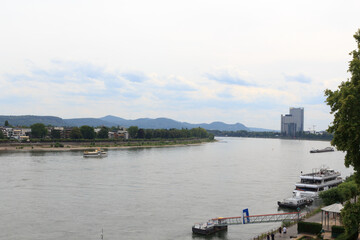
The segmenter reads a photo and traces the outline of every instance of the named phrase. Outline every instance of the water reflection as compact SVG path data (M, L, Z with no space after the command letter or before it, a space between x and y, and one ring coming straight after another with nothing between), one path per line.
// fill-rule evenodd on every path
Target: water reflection
M228 237L228 232L227 230L225 231L221 231L211 235L205 236L207 235L201 235L193 233L192 235L192 239L203 240L203 239L214 240L226 240L230 239Z

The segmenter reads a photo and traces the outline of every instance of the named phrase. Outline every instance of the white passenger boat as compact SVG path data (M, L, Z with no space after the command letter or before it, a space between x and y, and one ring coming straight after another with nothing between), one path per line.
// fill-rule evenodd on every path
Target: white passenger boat
M107 155L107 153L101 149L97 149L93 151L84 151L83 156L84 157L98 157L96 158L106 157Z
M330 189L330 188L338 186L343 181L341 177L341 173L327 167L323 166L319 169L313 169L311 173L303 174L302 171L300 177L301 181L295 184L295 190L292 192L295 194L299 194L306 197L318 197L319 192Z

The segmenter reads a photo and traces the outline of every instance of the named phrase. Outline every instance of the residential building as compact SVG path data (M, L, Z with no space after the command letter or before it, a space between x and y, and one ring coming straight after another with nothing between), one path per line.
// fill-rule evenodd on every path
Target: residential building
M298 108L290 107L289 112L289 114L281 115L281 134L288 136L294 136L297 134L295 133L303 132L304 130L304 108Z
M109 131L108 136L111 139L120 139L118 138L128 139L129 137L129 135L125 128L120 128L120 130L114 131L115 132Z

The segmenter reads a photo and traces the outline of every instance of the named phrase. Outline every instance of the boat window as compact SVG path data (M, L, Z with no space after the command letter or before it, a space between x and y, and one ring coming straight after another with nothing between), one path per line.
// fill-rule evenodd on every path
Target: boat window
M308 191L315 192L317 191L317 188L311 188L301 187L297 187L296 190L304 191Z

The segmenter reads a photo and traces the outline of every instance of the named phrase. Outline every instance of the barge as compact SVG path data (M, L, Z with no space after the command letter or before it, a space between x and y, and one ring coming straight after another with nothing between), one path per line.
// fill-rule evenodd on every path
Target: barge
M310 150L310 153L318 153L329 152L333 152L334 150L335 149L331 147L327 147L323 149L316 149Z

